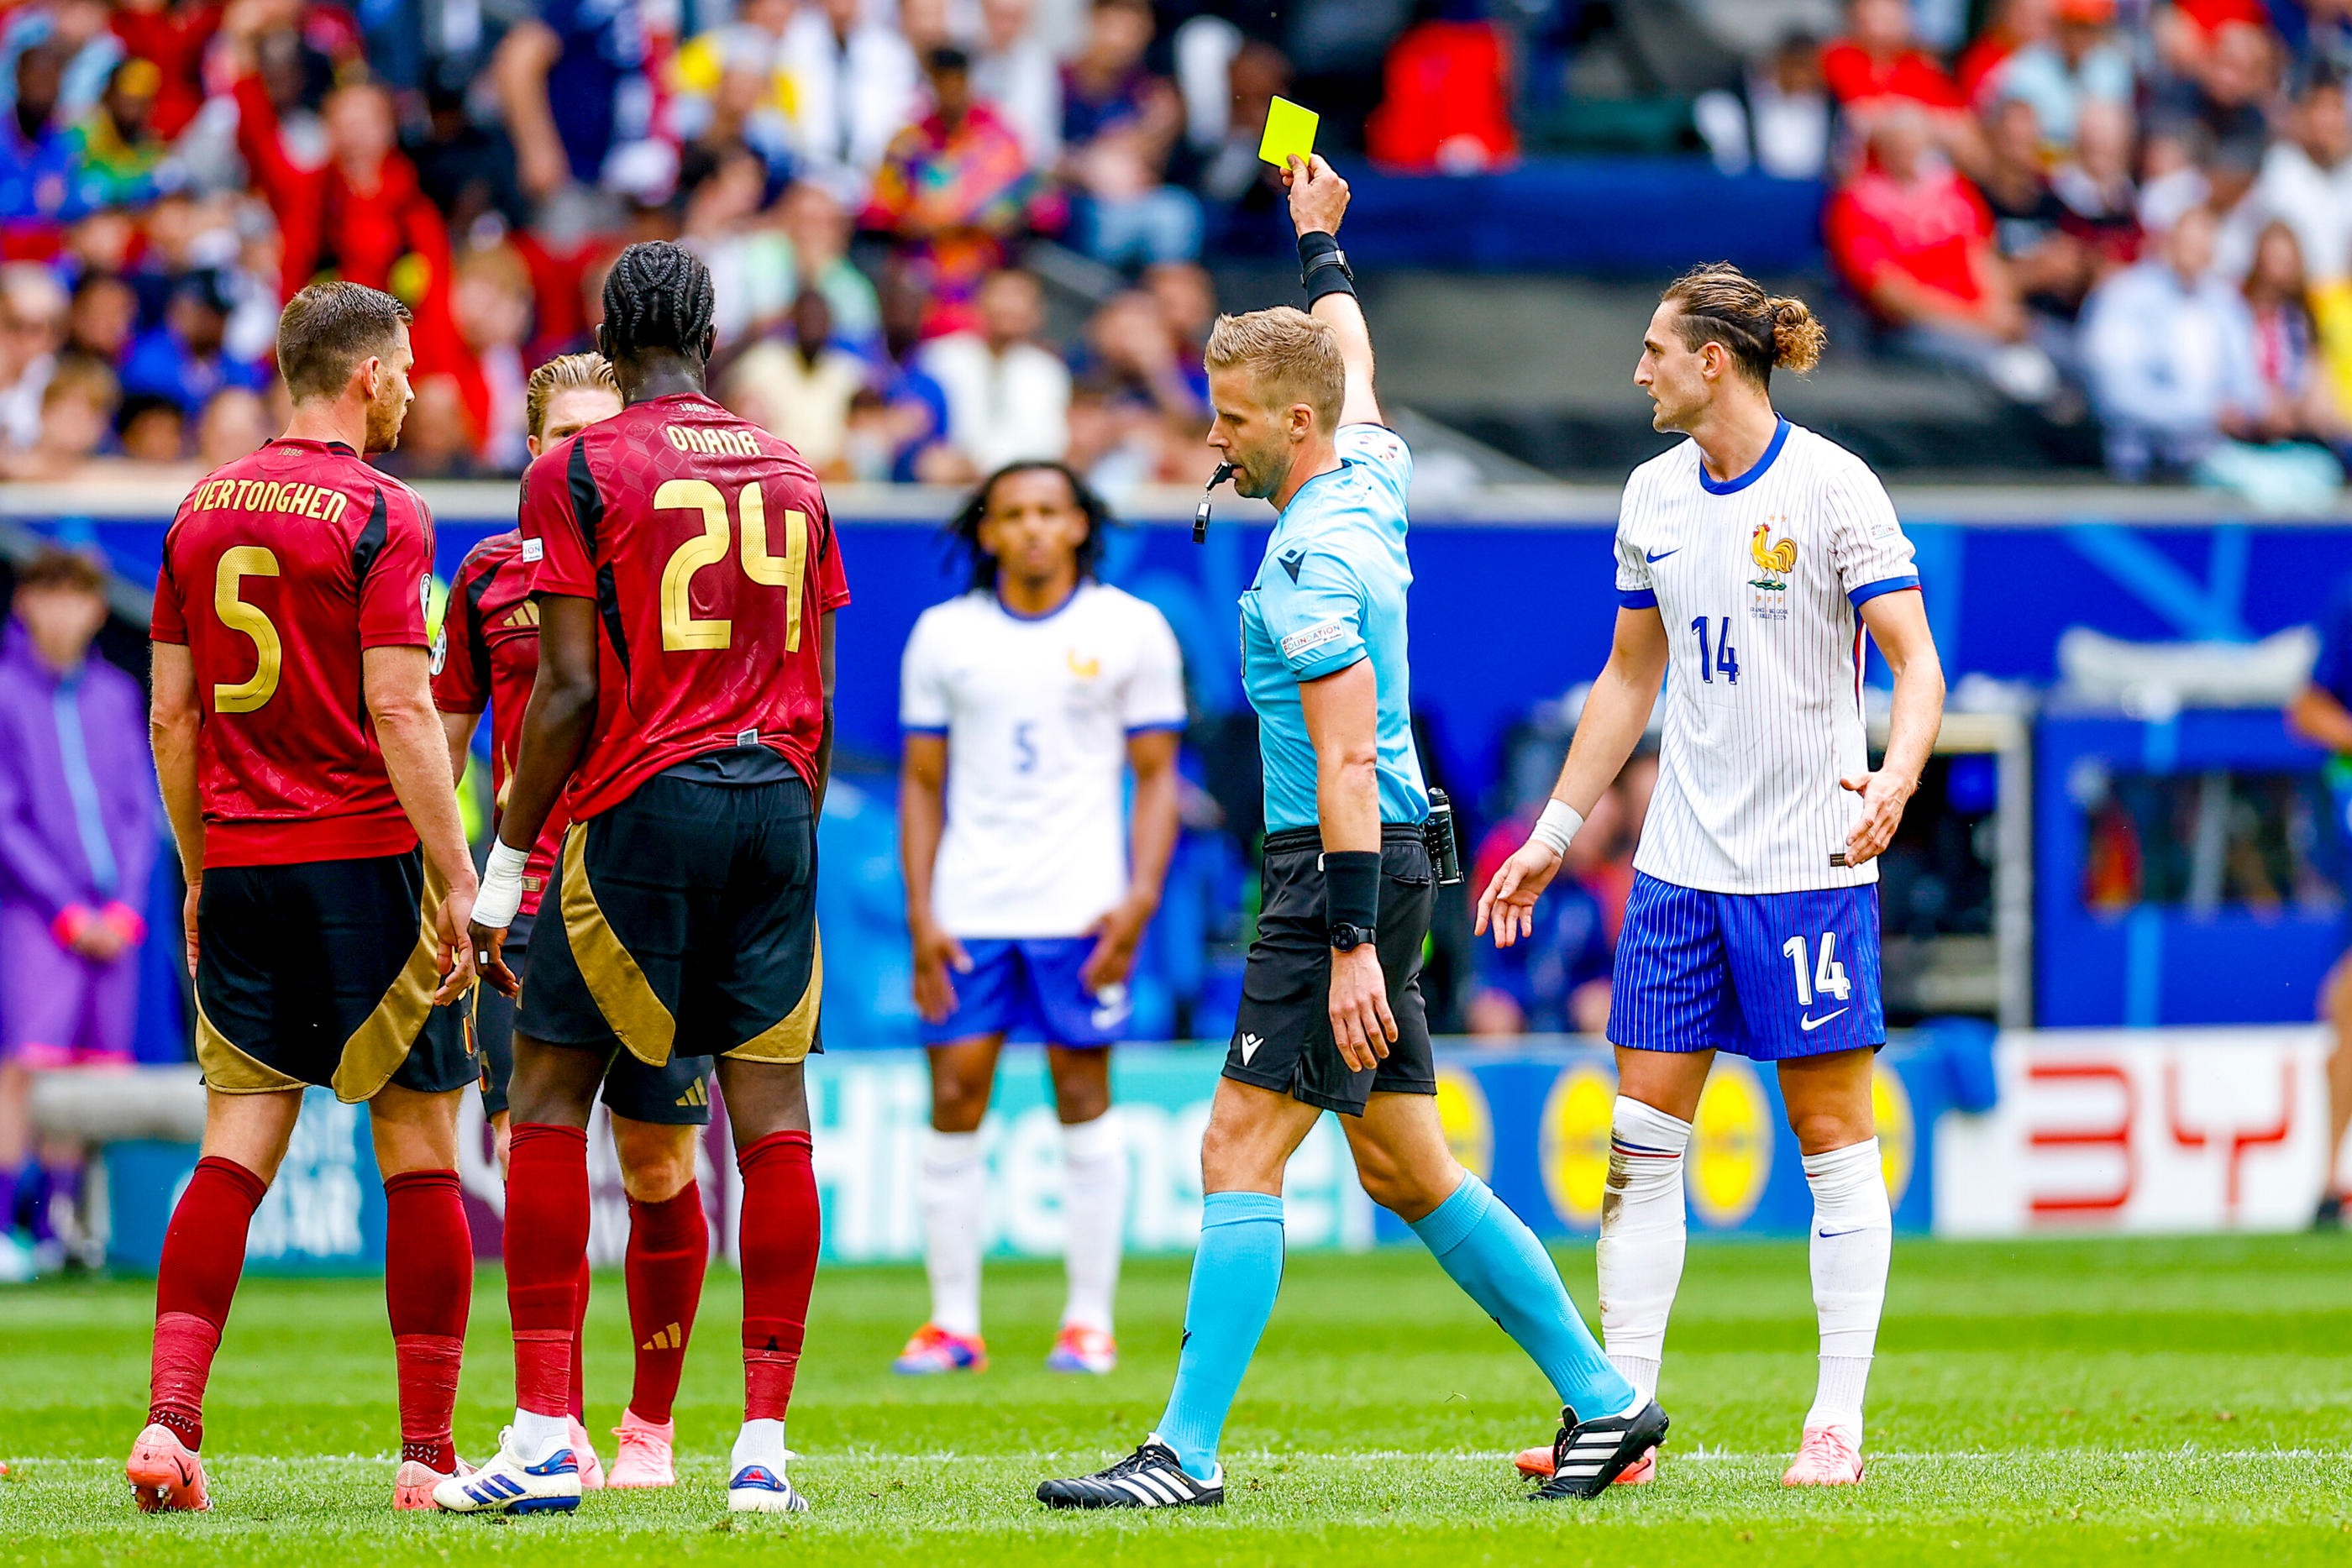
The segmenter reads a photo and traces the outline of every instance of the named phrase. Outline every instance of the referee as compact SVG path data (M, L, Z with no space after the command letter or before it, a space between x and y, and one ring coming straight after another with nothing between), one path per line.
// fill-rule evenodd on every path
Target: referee
M1205 354L1214 420L1208 439L1231 465L1237 492L1270 500L1280 512L1254 582L1241 600L1244 682L1260 723L1267 821L1258 936L1249 955L1242 1004L1202 1147L1203 1209L1176 1385L1160 1423L1132 1455L1096 1475L1041 1483L1038 1499L1057 1509L1220 1504L1225 1490L1217 1451L1226 1416L1275 1302L1284 1255L1282 1187L1286 1163L1324 1110L1339 1111L1365 1191L1410 1224L1463 1289L1536 1360L1565 1406L1546 1498L1595 1496L1664 1435L1665 1416L1608 1364L1528 1227L1451 1156L1436 1112L1434 1066L1418 972L1435 890L1422 825L1430 807L1409 728L1407 499L1412 464L1404 443L1380 423L1369 330L1336 235L1349 196L1347 184L1318 157L1285 171L1310 314L1284 307L1219 320Z

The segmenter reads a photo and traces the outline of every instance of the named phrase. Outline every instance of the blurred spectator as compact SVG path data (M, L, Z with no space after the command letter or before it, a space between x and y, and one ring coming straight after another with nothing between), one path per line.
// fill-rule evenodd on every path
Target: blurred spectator
M1060 67L1036 29L1034 0L980 0L982 35L973 59L971 84L974 96L992 106L1019 137L1032 167L1052 169L1060 160L1063 109Z
M2265 109L2277 80L2277 58L2273 37L2264 26L2247 21L2231 21L2215 30L2189 69L2158 89L2148 109L2151 135L2201 134L2215 154L2249 168L2258 166L2270 133Z
M128 56L152 63L158 71L158 86L151 120L155 135L166 142L173 141L203 108L205 98L202 63L221 21L221 7L210 0L118 0L112 10L111 28Z
M1204 397L1187 375L1179 343L1156 293L1139 288L1117 294L1097 311L1087 327L1088 368L1094 379L1118 399L1164 417L1205 427L1208 411Z
M1207 221L1214 226L1213 242L1222 252L1245 254L1264 249L1268 240L1281 244L1284 232L1273 216L1285 199L1278 172L1257 157L1271 99L1290 87L1291 67L1280 51L1262 39L1242 41L1229 61L1230 110L1217 138L1196 152L1192 183L1209 210Z
M2315 282L2335 282L2352 275L2352 129L2344 86L2332 76L2320 76L2306 85L2286 122L2287 135L2273 143L2264 156L2251 205L2262 224L2283 223L2294 231L2305 273Z
M795 93L795 144L803 174L824 183L846 207L865 205L877 171L898 133L919 114L920 78L915 54L904 37L877 17L866 15L866 0L813 0L793 18L787 34L787 49Z
M2028 308L2061 320L2072 321L2094 280L2094 256L2067 226L2068 209L2043 172L2041 158L2042 137L2032 104L2013 99L2001 101L1991 110L1988 131L1988 164L1978 183L1993 217L1993 247L2011 273L2013 284Z
M0 225L9 231L26 231L52 221L66 220L79 214L78 191L73 177L77 147L58 115L64 60L55 46L42 43L25 49L16 57L14 105L0 120Z
M2153 256L2118 273L2095 289L2085 308L2081 345L2095 407L2104 423L2108 466L2118 478L2137 482L2156 470L2185 471L2230 437L2259 437L2265 411L2247 301L2212 270L2218 219L2202 206L2180 215Z
M1160 464L1159 431L1153 414L1121 395L1118 386L1100 377L1088 377L1073 383L1066 416L1069 442L1064 459L1115 507L1123 503L1137 488L1152 481Z
M157 790L146 735L144 695L137 681L89 652L108 614L102 570L88 557L50 547L18 569L11 622L0 644L0 1235L22 1228L42 1239L51 1195L69 1197L78 1163L70 1150L35 1161L28 1118L29 1071L73 1066L126 1066L131 1052L149 874L157 848Z
M2137 259L2139 248L2138 193L2130 171L2135 141L2132 113L2127 105L2095 100L2084 104L2078 116L2074 157L2053 172L2051 184L2067 209L2064 226L2084 246L2097 277Z
M1823 81L1821 47L1811 35L1795 32L1746 75L1743 93L1719 89L1701 94L1693 106L1694 120L1719 168L1737 173L1753 166L1779 179L1818 179L1828 162L1832 129L1832 103Z
M2054 0L2054 25L2048 38L2023 47L1998 73L1993 88L1999 97L2021 100L2032 106L2047 146L2063 151L2074 147L2078 119L2086 102L2129 106L2134 94L2134 73L2128 46L2114 32L2115 0Z
M454 316L467 351L458 361L457 380L467 406L468 425L480 436L475 449L484 465L500 472L518 472L527 465L526 388L530 369L522 351L532 332L533 294L529 270L511 246L499 246L471 252L458 264L452 298Z
M135 58L123 60L111 74L100 103L85 113L67 135L73 155L74 201L81 209L142 206L182 178L177 167L167 162L167 150L152 132L152 120L161 77L152 62Z
M1020 458L1060 459L1069 444L1066 419L1072 379L1061 358L1035 340L1044 324L1043 295L1035 277L1026 272L1007 269L990 276L976 299L980 329L950 334L926 344L919 361L943 391L947 411L946 437L982 474Z
M1465 173L1500 168L1517 159L1517 142L1510 114L1511 84L1509 37L1492 21L1439 17L1412 24L1389 49L1383 70L1384 97L1365 121L1367 152L1377 163L1400 172Z
M1028 168L1017 136L992 110L970 96L970 58L960 49L941 47L924 62L934 110L894 140L876 180L866 222L892 235L933 296L928 329L934 332L969 327L973 297L982 279L1006 260L1006 241L1026 225L1038 193L1037 176Z
M1606 1030L1611 1001L1613 947L1605 930L1601 902L1572 875L1556 878L1536 914L1536 929L1508 948L1497 949L1486 940L1475 944L1475 988L1465 1008L1465 1028L1474 1038L1500 1039L1529 1033L1601 1034Z
M947 438L948 404L945 392L919 362L928 300L911 268L895 263L886 269L878 300L883 356L876 390L884 406L879 413L853 401L850 443L856 462L868 465L877 441L888 442L887 476L895 480L950 484L971 483L981 473Z
M114 376L107 367L89 361L68 360L60 365L43 392L39 434L29 450L0 458L0 474L12 480L58 482L86 476L110 432L121 393Z
M267 402L259 393L242 388L228 388L216 394L205 407L198 424L196 466L207 473L254 451L271 438L273 427Z
M60 61L58 110L67 120L76 119L98 101L112 71L123 57L122 45L110 28L110 8L105 0L51 0L48 4L18 5L7 14L0 28L0 58L13 59L21 50L46 45Z
M844 455L852 399L866 385L866 369L862 360L832 343L832 313L824 294L811 287L799 295L791 310L791 338L766 337L737 360L725 382L726 402L736 413L792 443L822 477L846 477Z
M782 317L793 296L782 291L790 283L787 246L772 226L754 226L764 196L767 171L761 157L740 141L719 151L709 169L688 191L678 239L702 257L712 272L716 303L715 323L722 348Z
M116 418L117 441L123 459L151 471L156 466L177 465L184 455L186 420L182 405L168 395L152 392L125 394Z
M1848 34L1822 50L1822 71L1824 85L1844 116L1866 140L1874 123L1892 109L1904 108L1925 114L1936 141L1962 159L1974 136L1958 87L1942 65L1914 39L1909 8L1904 0L1847 0Z
M2269 9L2269 16L2289 57L2294 75L2301 80L2324 74L2342 78L2352 75L2352 0L2288 0Z
M2021 51L2047 40L2053 29L2055 0L1994 0L1987 23L1957 58L1953 74L1963 101L1979 109L1996 97L2004 69Z
M719 137L738 139L761 155L766 169L782 174L794 161L793 110L797 89L792 75L787 37L795 9L794 0L744 0L731 20L696 37L679 48L669 68L674 91L669 110L675 133L687 142L707 142Z
M163 320L134 341L123 362L121 380L124 395L144 394L165 398L184 411L200 408L224 387L237 386L257 391L268 384L268 374L261 366L235 360L225 352L226 330L231 307L216 273L190 273L174 283Z
M139 315L138 298L131 285L115 273L85 270L74 287L67 320L66 354L88 358L110 365L119 362L130 345Z
M513 146L500 127L480 124L469 112L465 93L443 84L426 93L425 116L419 133L404 140L404 151L416 170L419 187L442 213L449 231L466 235L485 214L499 214L509 226L521 225L529 215L520 187Z
M2263 434L2273 438L2304 438L2343 449L2349 430L2331 381L2318 357L2308 280L2295 227L2281 219L2267 225L2258 236L2244 293L2251 318L2255 365L2263 401Z
M46 267L20 262L0 267L0 444L23 449L37 442L41 422L41 402L66 340L67 297Z
M364 81L335 89L324 105L325 162L307 166L288 153L276 108L260 77L247 68L238 73L233 89L239 111L238 146L262 194L278 217L281 240L280 297L289 298L322 270L332 270L343 278L404 296L415 307L428 288L446 298L450 268L450 248L442 215L420 188L415 166L396 149L393 101L383 88ZM226 30L233 69L251 58L252 44Z
M1063 70L1062 175L1080 195L1076 214L1079 244L1097 259L1120 266L1190 258L1199 253L1202 224L1199 204L1188 191L1163 183L1168 161L1182 124L1182 106L1171 84L1145 68L1144 55L1153 37L1154 21L1149 0L1093 0L1084 47Z
M875 287L850 259L848 253L854 226L852 217L826 187L811 180L789 186L775 208L779 230L785 246L778 285L789 298L812 287L824 294L834 319L834 337L864 353L877 349L880 333L880 307Z
M1930 149L1926 118L1915 110L1885 109L1872 124L1868 165L1834 195L1825 218L1831 258L1875 318L1886 345L1901 354L1968 371L2019 402L2041 402L2057 392L2057 373L2047 354L2025 341L2031 326L2008 268L1991 246L1992 218L1980 195Z
M572 183L593 188L608 176L625 183L632 172L614 166L651 144L652 89L645 73L648 54L645 19L636 0L538 0L534 14L509 28L495 54L492 70L524 193L543 203Z
M479 471L474 456L475 438L466 399L457 377L447 374L432 374L415 382L415 397L400 432L398 446L377 461L385 470L406 481L471 478Z

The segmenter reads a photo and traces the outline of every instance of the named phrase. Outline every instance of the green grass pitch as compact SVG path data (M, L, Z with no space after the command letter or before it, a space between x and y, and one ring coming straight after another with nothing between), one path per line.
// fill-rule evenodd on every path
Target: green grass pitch
M207 1437L214 1513L150 1520L132 1513L119 1466L142 1414L152 1287L138 1281L54 1284L0 1293L0 1563L1245 1563L1839 1564L1843 1563L2352 1563L2352 1238L1997 1243L1900 1242L1871 1401L1871 1479L1850 1491L1791 1494L1777 1484L1812 1385L1814 1334L1802 1243L1701 1244L1692 1249L1662 1391L1675 1423L1658 1484L1584 1505L1528 1506L1506 1456L1551 1433L1544 1389L1529 1365L1417 1249L1291 1260L1276 1315L1227 1431L1228 1506L1172 1515L1046 1515L1029 1497L1037 1479L1095 1467L1129 1448L1160 1410L1172 1367L1186 1270L1181 1260L1131 1263L1122 1296L1124 1366L1099 1381L1043 1372L1061 1287L1055 1266L992 1267L987 1301L994 1365L982 1376L904 1381L887 1364L924 1308L918 1270L833 1269L822 1276L791 1431L811 1516L729 1521L719 1489L739 1395L733 1275L713 1273L678 1411L683 1484L667 1494L592 1494L575 1516L509 1521L390 1513L394 1394L380 1291L371 1281L247 1282L212 1384ZM491 1446L511 1392L499 1278L480 1279L457 1437L469 1455ZM592 1427L616 1421L629 1367L619 1280L598 1280L588 1356ZM1591 1304L1590 1249L1562 1250L1572 1290Z

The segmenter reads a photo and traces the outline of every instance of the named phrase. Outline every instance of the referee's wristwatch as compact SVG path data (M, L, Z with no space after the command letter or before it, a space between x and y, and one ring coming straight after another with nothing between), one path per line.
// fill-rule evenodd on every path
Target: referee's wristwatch
M1335 951L1342 953L1351 952L1359 946L1375 942L1376 935L1374 927L1360 926L1342 922L1331 925L1329 933L1329 946Z

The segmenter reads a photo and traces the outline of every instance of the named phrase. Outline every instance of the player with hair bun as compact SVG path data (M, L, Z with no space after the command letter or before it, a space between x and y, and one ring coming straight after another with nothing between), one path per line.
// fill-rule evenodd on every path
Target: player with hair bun
M1944 685L1908 544L1881 483L1855 455L1775 413L1769 375L1815 365L1826 335L1801 300L1773 297L1727 263L1695 267L1666 289L1649 325L1634 379L1654 401L1654 427L1690 437L1635 471L1626 486L1616 539L1619 610L1611 655L1583 710L1561 777L1530 839L1496 872L1476 915L1500 947L1529 934L1531 911L1579 827L1631 755L1671 670L1659 775L1634 862L1636 876L1617 951L1609 1030L1620 1076L1598 1260L1606 1350L1642 1391L1654 1390L1685 1251L1684 1157L1715 1051L1773 1062L1814 1200L1811 1268L1820 1330L1820 1382L1786 1485L1846 1484L1862 1479L1863 1401L1892 1252L1889 1202L1873 1118L1874 1051L1885 1042L1875 859L1890 843L1938 731ZM1863 637L1867 632L1895 674L1891 733L1881 767L1870 769L1862 704ZM1528 1451L1521 1470L1547 1472L1551 1456Z

